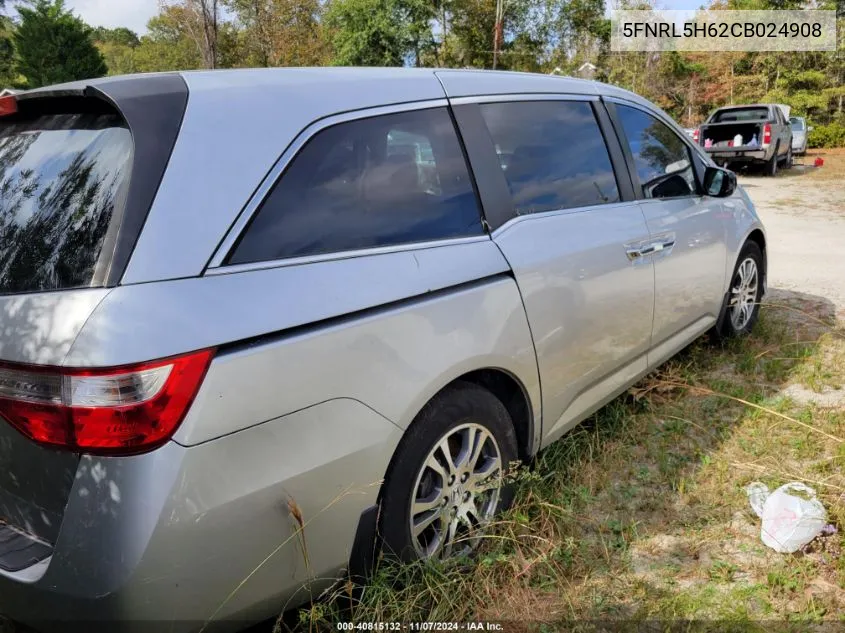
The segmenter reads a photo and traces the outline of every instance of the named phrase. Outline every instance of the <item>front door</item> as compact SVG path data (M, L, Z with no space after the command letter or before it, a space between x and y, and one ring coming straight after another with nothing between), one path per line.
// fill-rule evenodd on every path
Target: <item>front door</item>
M703 195L695 169L693 151L675 131L650 113L636 107L617 103L615 107L616 119L630 150L630 158L635 171L634 184L642 198L641 206L651 235L648 257L653 260L655 276L655 297L652 348L648 358L651 365L661 363L681 347L713 325L717 319L724 297L727 260L725 209L720 199Z
M553 440L641 374L647 368L647 351L652 327L653 295L652 262L629 254L650 237L640 206L635 200L622 200L610 156L593 108L602 104L588 100L547 100L483 102L478 106L508 185L503 194L510 196L515 217L493 232L493 239L508 260L520 289L536 348L542 388L544 444Z

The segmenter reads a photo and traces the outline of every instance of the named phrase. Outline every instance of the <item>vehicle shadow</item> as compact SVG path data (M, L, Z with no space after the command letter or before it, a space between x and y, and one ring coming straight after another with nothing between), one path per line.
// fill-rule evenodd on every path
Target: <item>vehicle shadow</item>
M816 158L819 154L811 151L803 156L794 158L793 166L787 169L780 167L774 179L786 179L799 178L813 173L819 169L814 164ZM766 166L757 164L737 167L734 171L738 176L743 177L766 179L772 178L766 174ZM744 187L754 186L747 184L743 184Z

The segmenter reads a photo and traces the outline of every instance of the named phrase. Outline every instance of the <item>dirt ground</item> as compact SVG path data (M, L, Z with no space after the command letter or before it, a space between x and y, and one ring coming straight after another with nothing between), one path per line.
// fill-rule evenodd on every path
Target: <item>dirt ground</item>
M845 149L821 151L811 151L807 156L796 159L796 164L791 170L783 170L773 179L758 173L740 174L739 180L754 202L767 230L769 258L769 287L774 290L771 299L776 299L778 290L786 290L824 297L835 305L839 319L845 318ZM817 168L812 166L817 157L824 159L824 165Z

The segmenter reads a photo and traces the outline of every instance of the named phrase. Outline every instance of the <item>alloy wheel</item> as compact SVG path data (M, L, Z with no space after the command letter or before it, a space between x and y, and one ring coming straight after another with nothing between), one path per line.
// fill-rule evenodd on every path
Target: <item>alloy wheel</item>
M501 453L493 434L480 424L468 423L452 428L434 445L424 462L414 485L410 511L410 529L415 550L420 557L445 559L471 551L496 511L503 482L503 474Z
M733 330L739 331L746 327L752 318L757 302L759 275L757 265L754 259L749 257L743 260L737 268L732 284L730 298L730 313Z

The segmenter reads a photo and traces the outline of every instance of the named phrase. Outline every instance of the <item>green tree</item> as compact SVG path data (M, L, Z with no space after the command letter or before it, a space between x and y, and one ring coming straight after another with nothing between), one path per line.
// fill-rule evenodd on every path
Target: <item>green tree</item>
M109 75L118 75L136 72L135 55L135 49L140 45L140 39L134 31L124 27L112 29L97 26L92 33L92 39L105 60Z
M266 67L277 66L304 66L321 65L329 61L323 26L320 21L322 10L320 0L225 0L225 4L236 18L237 37L241 42L245 53L243 61L245 65Z
M14 46L13 41L14 25L10 19L6 16L0 15L0 89L12 86L18 84L18 77L16 69Z
M92 33L92 40L96 43L110 43L133 48L139 45L140 41L138 35L130 29L125 27L120 27L111 29L104 27L95 27Z
M185 16L177 15L185 9L178 6L165 6L160 14L150 19L147 26L148 33L142 37L134 53L134 63L138 72L184 70L203 68L203 60L195 42L180 28Z
M29 6L18 6L20 23L13 36L17 57L17 72L26 78L26 86L32 88L57 83L102 76L108 71L102 55L92 42L90 27L64 7L64 0L36 0Z
M324 19L330 31L330 41L334 50L333 64L343 66L402 66L409 47L407 25L403 22L402 7L398 0L331 0Z

